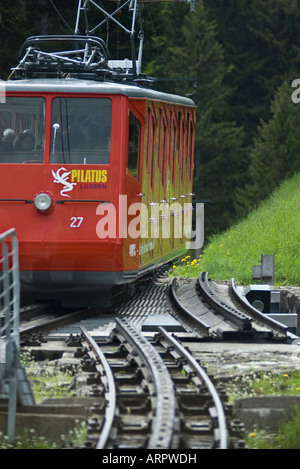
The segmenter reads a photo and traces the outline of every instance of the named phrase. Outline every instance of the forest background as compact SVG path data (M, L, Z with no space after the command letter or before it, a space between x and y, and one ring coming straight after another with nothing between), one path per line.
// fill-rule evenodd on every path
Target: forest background
M144 5L144 24L145 38L143 71L156 79L155 88L191 97L197 105L194 190L196 200L209 200L205 207L205 232L207 236L227 228L254 208L288 177L300 171L300 107L292 101L292 81L300 77L300 8L298 0L196 0L195 12L189 12L189 3L160 3ZM18 0L10 1L0 0L0 79L6 80L12 67L16 66L19 49L28 36L43 34L69 34L74 30L78 0ZM118 31L116 38L111 33L111 56L122 55L125 40Z

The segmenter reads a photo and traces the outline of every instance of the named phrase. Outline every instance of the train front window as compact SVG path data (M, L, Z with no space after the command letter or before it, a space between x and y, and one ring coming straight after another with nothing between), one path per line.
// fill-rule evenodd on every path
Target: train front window
M57 164L109 164L110 160L111 115L111 100L104 98L56 98L53 100L52 111L51 154L50 159L50 163Z
M6 97L6 102L0 104L0 163L42 163L44 158L45 101L42 97Z

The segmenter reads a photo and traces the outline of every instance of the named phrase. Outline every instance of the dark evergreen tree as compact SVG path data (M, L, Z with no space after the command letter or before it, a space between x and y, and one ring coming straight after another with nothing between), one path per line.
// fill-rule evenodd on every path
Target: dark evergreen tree
M230 120L230 108L228 104L231 90L225 80L232 68L224 62L224 49L217 39L216 21L211 20L209 13L202 0L198 0L196 6L196 12L183 14L183 5L169 5L165 17L166 27L169 34L161 38L160 45L163 50L163 55L155 57L151 63L152 70L164 77L175 78L186 78L193 81L172 81L172 88L174 93L190 95L193 90L193 82L197 83L193 95L197 108L196 143L195 175L194 184L196 196L196 200L203 199L212 201L206 206L205 215L205 222L206 234L226 228L235 216L234 195L235 187L242 184L247 165L243 148L243 132L241 128L237 127L235 122ZM166 37L172 37L171 43L166 42Z
M0 79L7 79L11 71L11 68L17 65L18 53L23 43L29 36L47 34L66 34L74 30L78 0L64 0L64 2L58 2L58 0L16 0L13 2L8 2L4 0L0 0L0 41L1 45L0 64Z
M255 207L257 203L268 196L285 179L300 171L300 136L299 132L300 124L300 104L295 104L292 100L292 94L294 90L289 82L285 81L278 89L271 105L271 112L272 116L268 122L262 121L258 130L258 136L255 138L253 148L250 155L251 161L249 169L249 183L244 191L240 191L238 201L242 210L246 211Z
M2 0L0 2L0 41L1 45L0 64L0 79L6 79L10 72L11 67L16 65L17 61L16 57L19 49L24 40L24 29L28 28L27 19L28 12L27 11L23 1L9 2Z
M245 130L248 144L252 145L252 139L256 134L257 127L261 119L268 120L270 116L270 103L278 87L284 78L291 79L300 74L299 58L297 52L299 46L300 28L300 9L296 0L226 0L205 0L205 3L210 10L212 16L218 23L218 37L223 46L226 61L232 65L232 73L227 77L232 91L230 102L230 108L238 124L243 126Z

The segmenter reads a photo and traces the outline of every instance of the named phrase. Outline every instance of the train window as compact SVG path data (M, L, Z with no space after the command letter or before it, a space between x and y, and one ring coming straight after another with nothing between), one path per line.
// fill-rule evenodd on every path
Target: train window
M159 134L157 130L157 127L155 126L153 135L152 152L152 157L150 171L151 169L150 177L152 190L154 187L155 176L157 165L158 167L158 158L159 138Z
M183 137L183 133L184 129L183 128L184 124L182 114L179 110L178 117L178 122L179 124L177 138L177 151L178 163L180 170L182 166L182 149Z
M45 107L45 99L38 97L6 97L6 102L1 104L0 113L0 163L43 163L44 151Z
M189 113L188 112L187 119L187 124L186 143L186 164L187 168L190 168L190 150L191 126L191 117Z
M190 170L190 175L191 181L193 178L193 174L194 164L193 160L194 158L193 151L193 146L195 130L194 124L193 124L191 120L190 142L189 143L189 152Z
M173 121L173 125L172 144L172 152L171 156L172 160L172 178L173 184L175 184L176 166L176 156L178 153L178 137L179 133L177 128L176 125L175 118Z
M148 110L147 119L147 168L149 172L152 162L153 140L154 138L154 120L151 111L150 107Z
M181 154L180 159L181 170L181 174L182 182L184 181L186 172L186 168L187 162L186 164L187 154L187 140L188 134L186 126L184 121L182 119L182 127L181 146L180 150Z
M111 100L103 98L67 98L57 98L53 99L52 112L51 157L50 158L50 163L79 164L109 164L110 160L111 115Z
M139 168L140 146L140 131L141 133L140 123L136 117L130 112L129 127L129 140L128 163L128 169L130 173L134 176L136 180L139 180Z
M161 114L160 125L160 139L159 146L160 144L159 151L159 168L160 166L162 184L164 185L165 176L166 156L166 142L167 138L166 137L166 124L164 119L162 115Z
M173 135L174 131L173 124L174 117L172 112L170 112L169 117L169 134L168 138L169 142L168 153L168 161L169 167L170 169L172 168L172 164L173 146Z

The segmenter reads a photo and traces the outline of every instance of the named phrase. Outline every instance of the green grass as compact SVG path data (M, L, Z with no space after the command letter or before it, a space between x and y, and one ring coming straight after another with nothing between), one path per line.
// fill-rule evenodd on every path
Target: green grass
M35 430L31 429L24 429L24 436L17 436L13 444L9 443L7 437L0 432L0 450L15 449L44 449L48 450L59 449L63 448L66 449L74 449L79 448L83 446L87 439L87 434L88 430L85 422L76 421L75 424L74 429L67 434L69 435L61 435L61 443L57 444L49 441L44 437L36 434Z
M22 350L20 356L21 363L26 369L26 373L30 381L36 402L44 398L55 398L72 396L73 392L70 387L75 371L71 369L66 371L59 370L53 364L52 366L46 365L42 366L34 360L31 355L30 351ZM9 443L6 435L0 432L0 450L7 449L53 449L82 447L87 438L87 427L85 422L76 421L73 430L66 435L61 435L61 442L57 444L49 441L43 436L39 436L34 429L25 428L23 436L17 436L13 444Z
M230 403L237 399L260 396L275 395L299 395L300 389L300 370L295 369L285 372L266 371L244 376L238 376L227 383L226 390ZM271 433L267 430L260 428L254 428L246 437L246 444L251 449L300 449L300 409L295 406L295 410L293 419L281 425L276 433Z
M37 402L45 398L51 398L70 397L74 394L70 388L74 375L75 370L61 370L56 368L55 364L50 365L49 363L43 366L35 361L31 356L30 352L26 351L22 351L20 358L22 364L26 369L26 373L31 383L32 390L36 401Z
M281 425L280 426L278 432L275 434L270 434L264 430L260 430L250 433L247 439L247 444L250 449L300 449L300 408L296 406L293 420L290 421Z
M233 377L226 386L226 390L230 403L237 399L260 396L275 395L290 395L288 396L299 395L300 391L300 370L294 369L294 370L283 372L267 371L241 376Z
M173 269L170 276L197 277L200 271L208 271L211 279L220 280L229 280L233 278L243 284L254 283L252 279L252 265L260 265L261 255L275 254L275 279L276 285L300 285L300 173L292 178L284 182L266 201L262 203L244 219L240 221L225 232L213 236L204 248L200 258L193 260L190 256L183 259Z

